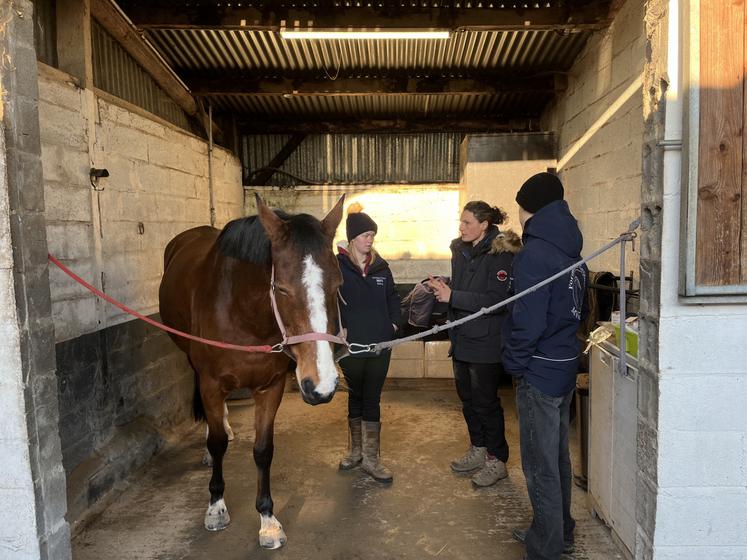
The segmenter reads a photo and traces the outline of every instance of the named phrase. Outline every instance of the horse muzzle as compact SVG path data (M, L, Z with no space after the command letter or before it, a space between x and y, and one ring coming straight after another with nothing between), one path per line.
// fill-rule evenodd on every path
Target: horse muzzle
M313 382L310 378L304 378L300 384L301 394L302 398L306 403L314 406L320 404L324 404L331 401L335 393L338 381L335 381L334 389L327 394L318 393Z

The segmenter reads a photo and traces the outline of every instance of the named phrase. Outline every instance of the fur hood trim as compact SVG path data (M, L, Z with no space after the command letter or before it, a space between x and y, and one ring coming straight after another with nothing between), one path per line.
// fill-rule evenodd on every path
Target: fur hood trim
M492 243L490 254L497 254L503 252L518 253L522 247L521 237L512 230L505 230L496 236Z

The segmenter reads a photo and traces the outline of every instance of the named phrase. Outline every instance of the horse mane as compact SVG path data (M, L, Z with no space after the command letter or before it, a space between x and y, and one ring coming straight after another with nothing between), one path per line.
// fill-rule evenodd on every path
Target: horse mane
M265 230L257 216L253 215L228 222L219 235L217 242L222 253L227 256L260 265L269 265L271 261L271 246ZM315 254L328 247L330 243L322 229L321 222L316 218L308 214L291 215L281 210L274 210L275 214L287 223L290 243L305 253Z

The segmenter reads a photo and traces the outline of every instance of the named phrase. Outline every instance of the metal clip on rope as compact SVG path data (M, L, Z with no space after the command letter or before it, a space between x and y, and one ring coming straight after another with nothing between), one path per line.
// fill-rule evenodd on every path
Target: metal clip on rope
M375 351L377 344L366 344L352 343L348 343L348 346L347 350L350 355L352 355L364 353L371 352ZM359 347L359 349L355 349L354 347Z

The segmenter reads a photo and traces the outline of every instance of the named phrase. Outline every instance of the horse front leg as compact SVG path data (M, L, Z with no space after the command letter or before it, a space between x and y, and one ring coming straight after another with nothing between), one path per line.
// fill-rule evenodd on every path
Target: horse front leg
M204 519L204 525L207 530L216 531L225 529L230 524L230 517L223 497L225 486L223 475L223 460L228 444L228 437L224 427L224 395L216 388L205 387L205 384L201 384L201 393L208 426L207 448L212 460L212 476L209 484L210 500Z
M275 517L273 513L273 504L270 488L270 471L274 448L273 443L274 419L282 397L285 384L285 376L279 376L279 380L266 390L258 392L254 395L255 399L255 422L256 434L253 452L255 462L257 469L257 487L256 508L260 515L259 543L261 547L269 549L277 549L284 545L287 539L281 524Z

